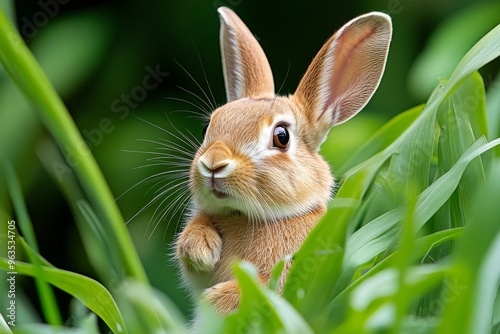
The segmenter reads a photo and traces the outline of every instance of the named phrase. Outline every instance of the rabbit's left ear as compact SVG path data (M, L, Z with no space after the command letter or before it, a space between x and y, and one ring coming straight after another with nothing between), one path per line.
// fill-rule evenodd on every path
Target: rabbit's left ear
M271 69L265 53L253 35L237 15L230 9L226 7L220 7L218 10L221 20L220 39L227 99L230 102L244 97L261 98L270 98L274 97L274 84Z
M374 12L357 17L346 24L331 37L323 46L312 62L298 86L293 98L307 118L311 126L310 141L312 145L319 147L331 127L346 121L355 115L366 105L377 88L383 74L392 33L392 26L390 17L382 13Z

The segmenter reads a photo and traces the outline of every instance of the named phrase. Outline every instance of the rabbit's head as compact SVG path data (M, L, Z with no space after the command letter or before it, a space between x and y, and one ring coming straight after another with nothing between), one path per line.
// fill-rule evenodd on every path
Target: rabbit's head
M252 34L235 13L228 8L220 7L219 12L221 19L221 45L225 83L228 103L211 113L209 126L204 130L204 139L192 163L190 184L195 208L213 215L242 214L255 222L272 222L325 208L330 198L334 181L329 166L317 152L331 127L349 120L365 106L378 86L385 66L392 30L390 17L381 13L372 13L360 16L347 23L326 42L312 62L294 94L287 97L275 95L272 73L265 54Z

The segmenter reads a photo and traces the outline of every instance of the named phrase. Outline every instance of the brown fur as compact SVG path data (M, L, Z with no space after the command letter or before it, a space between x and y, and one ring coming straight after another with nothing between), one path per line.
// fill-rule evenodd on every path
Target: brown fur
M237 308L240 298L239 287L232 274L232 267L236 260L244 260L253 264L257 270L261 283L267 286L273 266L280 260L296 252L308 234L326 212L334 182L329 166L317 152L330 128L351 118L366 104L378 85L384 68L391 31L390 19L383 14L367 14L349 22L326 43L312 63L293 96L285 97L273 96L272 73L262 50L248 29L232 11L222 7L219 11L222 21L221 33L225 80L229 103L212 112L206 136L193 161L190 174L193 211L188 223L176 240L177 257L187 284L195 295L202 295L223 315ZM288 148L282 149L273 146L273 130L277 125L286 127L290 138ZM278 290L284 285L281 278ZM287 263L285 271L291 266Z

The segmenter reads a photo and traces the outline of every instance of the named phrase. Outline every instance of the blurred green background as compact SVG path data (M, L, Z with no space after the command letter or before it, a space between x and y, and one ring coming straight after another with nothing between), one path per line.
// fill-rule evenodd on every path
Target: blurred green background
M393 17L394 33L385 75L378 90L366 109L352 121L333 130L323 148L323 152L335 169L382 124L400 112L425 101L441 76L448 76L466 51L483 35L499 23L500 5L496 0L460 1L365 0L353 2L232 0L218 1L113 1L41 0L37 1L16 1L10 13L21 33L62 97L103 171L122 211L152 284L168 294L184 312L189 313L190 303L180 286L176 269L171 256L173 234L182 227L178 209L173 217L159 220L153 215L158 203L136 216L154 197L154 184L135 184L168 167L162 166L139 168L148 164L148 155L129 151L157 151L157 145L146 140L176 140L160 128L170 131L191 132L201 140L202 121L193 117L191 110L203 115L193 104L203 105L190 91L207 101L205 94L219 106L225 101L219 46L219 24L216 8L223 5L233 8L257 37L266 53L274 73L275 83L281 94L292 93L310 62L323 43L341 25L357 15L374 10L387 12ZM58 189L40 162L50 136L35 117L29 105L0 67L0 153L13 162L22 182L42 254L56 266L95 277L87 260L69 209ZM497 61L482 69L482 74L487 85L492 83L500 67ZM0 183L0 205L9 208L4 186ZM9 8L8 2L1 0L2 9ZM28 295L35 291L27 285ZM168 205L168 201L160 205L160 210Z

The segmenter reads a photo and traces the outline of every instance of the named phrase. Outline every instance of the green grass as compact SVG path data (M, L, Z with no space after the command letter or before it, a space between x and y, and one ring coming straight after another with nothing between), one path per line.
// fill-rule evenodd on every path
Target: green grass
M271 288L259 286L253 267L242 262L233 269L243 291L239 310L223 319L217 318L205 304L200 307L206 325L202 332L223 333L500 333L500 301L498 297L500 245L500 161L494 148L500 144L498 128L488 123L493 116L485 108L490 99L498 102L500 89L493 87L487 99L482 78L477 71L500 55L500 25L479 41L462 59L448 79L441 78L426 104L403 112L380 128L345 164L337 169L341 185L325 217L310 234L297 254L280 297ZM61 332L65 330L58 305L48 284L64 291L80 303L73 311L71 325L78 333L99 333L98 319L115 333L187 332L186 319L168 297L150 285L112 195L93 157L66 109L45 75L4 14L0 10L0 60L10 77L36 107L36 111L59 147L47 143L41 161L47 166L56 161L71 174L61 182L54 176L72 211L87 255L99 278L95 279L52 266L39 253L36 240L15 174L7 161L3 163L11 201L19 220L16 247L30 263L16 262L18 274L35 277L45 320L13 328L16 333ZM9 271L8 260L1 258L0 268ZM0 320L0 332L10 332L9 327ZM91 311L81 317L81 303ZM62 159L65 154L77 159L71 163ZM281 265L274 271L274 279L279 276Z

